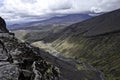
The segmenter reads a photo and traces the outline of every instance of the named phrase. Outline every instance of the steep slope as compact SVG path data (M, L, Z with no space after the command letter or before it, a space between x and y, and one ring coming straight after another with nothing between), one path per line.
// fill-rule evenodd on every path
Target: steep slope
M6 25L2 23L0 23L0 28L1 26L0 31L1 29L2 33L0 33L0 80L52 80L50 79L54 80L58 79L60 74L59 73L59 69L41 57L40 54L41 53L39 49L40 48L37 48L32 46L28 43L24 43L15 38L13 33L9 33L9 32L6 28ZM0 19L1 21L5 21L2 19ZM4 29L6 29L7 30L5 32ZM56 68L58 69L55 69Z
M68 27L63 33L64 33L60 38L53 42L53 45L55 48L66 56L74 58L84 62L88 62L95 67L105 73L106 80L119 80L120 78L120 64L119 66L120 58L120 38L120 9L101 15L87 20L76 24L74 24Z
M6 24L4 20L4 18L3 20L0 16L0 26L1 24L0 28L0 32L8 32L7 27L6 29Z

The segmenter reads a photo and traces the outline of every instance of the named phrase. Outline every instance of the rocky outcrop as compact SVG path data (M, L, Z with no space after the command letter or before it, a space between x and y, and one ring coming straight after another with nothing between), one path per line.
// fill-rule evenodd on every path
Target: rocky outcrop
M6 25L5 22L1 17L0 19L1 23L0 24L0 32L1 30L0 37L0 80L58 80L59 74L58 75L58 70L55 69L56 67L47 61L43 59L40 55L40 51L39 48L34 47L29 44L30 43L24 42L24 43L20 41L14 37L14 33L8 33L10 32L6 29ZM55 72L57 73L54 73Z
M4 33L2 32L7 33L9 32L6 27L6 24L3 18L0 17L0 33Z
M0 56L0 70L1 68L0 75L0 80L55 80L55 78L59 77L55 74L53 74L54 71L53 72L52 68L54 69L55 67L55 66L48 62L43 59L39 54L40 53L36 51L40 49L32 46L28 43L23 43L18 40L17 39L13 37L14 38L8 37L3 37L5 38L0 38L1 43L0 48L1 46L0 51L1 51Z

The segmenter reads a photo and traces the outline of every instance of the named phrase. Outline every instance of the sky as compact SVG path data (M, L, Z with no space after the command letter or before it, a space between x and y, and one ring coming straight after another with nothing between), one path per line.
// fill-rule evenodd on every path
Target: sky
M108 12L113 10L118 9L120 8L120 0L0 0L0 16L2 16L5 20L9 21L22 20L26 20L33 19L31 20L37 19L41 19L41 20L56 16L58 16L70 14L84 14L93 15Z

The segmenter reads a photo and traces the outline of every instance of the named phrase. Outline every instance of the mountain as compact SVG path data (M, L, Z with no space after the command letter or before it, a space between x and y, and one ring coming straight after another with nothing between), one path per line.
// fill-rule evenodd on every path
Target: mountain
M58 24L63 25L63 24L67 26L67 25L81 21L85 20L89 18L90 18L92 17L86 14L70 14L68 15L61 16L57 17L59 16L54 17L44 20L29 21L26 22L25 20L23 23L17 22L12 23L14 24L10 23L12 24L9 23L7 27L9 28L7 29L14 30L22 30L20 29L24 30L23 29L25 30L30 29L34 29L32 28L37 29L39 25L40 29L41 27L50 26L56 24Z
M43 20L42 22L45 23L49 24L47 23L52 24L59 24L68 23L72 23L79 22L85 20L89 18L90 18L92 17L86 14L71 14L63 16L56 17L58 16L54 17L53 17L47 20Z
M54 17L46 20L40 21L32 22L21 24L22 23L11 25L10 31L11 29L15 34L16 32L16 37L19 39L21 39L25 41L33 42L43 40L46 42L51 42L58 38L59 38L60 35L62 35L63 30L69 25L73 23L74 23L85 20L86 19L91 18L91 17L85 14L71 14L69 15L57 17ZM19 34L20 33L22 34Z
M56 17L53 17L49 19L41 21L32 21L28 22L30 21L26 22L25 20L25 23L18 22L11 25L10 26L10 22L8 26L9 30L13 31L16 35L17 38L20 39L24 40L24 41L28 40L27 41L31 42L43 40L46 42L51 42L59 37L62 33L61 33L63 29L67 27L67 26L72 24L73 23L74 23L85 20L92 17L88 16L90 15L82 14L72 14L68 15ZM22 34L19 34L20 33Z
M30 42L31 43L37 41L44 40L44 42L51 42L57 39L57 37L58 39L60 35L62 35L63 30L68 26L64 25L53 25L49 26L51 25L47 26L47 24L44 28L43 25L40 29L40 27L34 28L36 27L32 27L28 29L20 30L16 30L12 31L17 35L15 35L18 39Z
M119 80L120 78L120 64L119 66L120 60L120 23L120 9L114 11L107 13L106 13L102 15L91 18L82 22L77 22L79 23L73 24L71 25L66 28L61 36L56 40L52 43L55 49L61 53L65 56L77 59L80 61L87 62L96 68L104 73L105 79L106 80Z
M76 59L66 58L62 56L60 59L58 56L54 56L47 52L37 47L35 47L31 45L27 42L23 42L19 40L15 37L13 33L6 32L1 30L6 29L5 23L4 25L0 23L0 31L2 31L2 33L0 33L0 80L103 80L102 72L101 72L98 70L97 70L92 66L86 62L86 63L81 62L74 60Z

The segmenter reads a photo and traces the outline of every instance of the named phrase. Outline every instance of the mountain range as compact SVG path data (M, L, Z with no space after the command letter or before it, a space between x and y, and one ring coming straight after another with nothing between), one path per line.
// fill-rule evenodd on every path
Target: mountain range
M56 56L51 54L51 53L46 51L43 49L36 47L32 45L28 42L26 41L24 42L16 38L14 34L7 30L6 27L5 22L4 24L0 23L0 32L1 30L0 37L0 80L87 80L85 79L92 80L103 80L103 73L96 69L88 63L84 62L81 62L71 58L66 58L63 56L60 57L60 54L56 55ZM5 21L1 18L0 20L4 22Z
M67 26L68 25L78 22L85 20L89 18L90 18L92 17L86 14L70 14L68 15L60 16L52 17L48 19L42 20L38 21L40 20L32 21L25 21L23 22L22 20L22 23L18 21L19 22L9 23L7 27L8 27L8 29L12 30L23 29L21 30L26 29L32 29L30 28L34 29L32 28L38 29L34 26L44 27L48 25L49 26L56 24L58 24L62 25L62 24Z
M55 23L57 23L56 20L57 18L53 18L53 20L51 21L49 22L52 23L51 27L50 28L48 24L47 27L41 28L38 29L39 26L35 23L37 26L33 28L28 26L28 28L22 28L25 32L28 31L28 32L23 35L21 39L22 40L27 41L36 46L40 48L43 47L42 43L43 44L45 44L44 46L45 48L42 48L42 50L46 51L46 48L45 46L47 46L47 49L53 49L54 48L58 53L55 52L60 59L61 56L64 56L68 58L66 59L63 58L61 59L70 62L71 62L71 59L76 61L76 60L81 62L81 64L77 65L77 69L81 72L80 77L83 79L77 78L80 75L77 75L77 77L74 77L76 79L71 78L72 74L70 74L67 77L68 80L119 80L120 78L120 64L119 66L120 58L120 33L120 9L113 11L100 15L99 16L91 17L85 20L79 22L71 23L68 25L58 24L53 25L53 23L51 22L55 20ZM18 33L21 29L17 29L18 30L14 30L15 33ZM60 21L64 22L64 19L67 23L67 19L66 21L65 18L62 18ZM43 21L44 24L42 25L49 23L48 21ZM15 36L19 38L20 34L16 34L19 36ZM49 60L53 60L52 59L50 56ZM68 72L65 73L64 71L63 71L66 75ZM69 68L69 70L73 68ZM85 76L84 78L81 76ZM94 76L94 78L92 77L90 76ZM52 54L52 53L53 52L49 53ZM70 67L72 67L71 64ZM66 69L65 69L66 71L68 70ZM98 74L99 76L99 77L97 76ZM40 42L42 41L43 43ZM48 54L43 54L46 55ZM88 73L87 75L85 74Z

